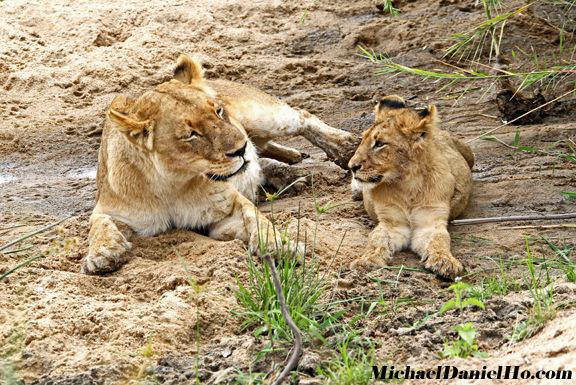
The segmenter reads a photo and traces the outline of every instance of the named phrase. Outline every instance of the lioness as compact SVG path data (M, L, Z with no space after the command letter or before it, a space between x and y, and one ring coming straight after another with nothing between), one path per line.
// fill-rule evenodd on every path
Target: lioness
M379 266L387 264L395 252L408 247L421 256L426 268L443 277L453 278L462 272L463 266L451 253L447 221L461 214L467 205L472 187L471 169L474 162L473 154L467 145L454 138L448 132L437 129L437 109L432 105L420 111L407 107L403 99L397 96L386 96L375 106L375 123L362 134L362 141L349 163L353 176L353 187L361 188L365 207L372 219L378 223L370 235L365 253L352 266Z
M119 96L114 99L108 111L100 147L97 180L97 202L90 219L91 224L88 255L82 260L82 272L91 274L115 271L125 260L125 252L131 248L130 234L154 235L172 228L205 229L211 238L219 240L241 239L255 251L260 233L263 239L269 239L266 233L271 227L267 219L259 213L252 202L261 179L261 167L253 141L267 155L290 162L299 161L298 151L273 143L271 139L300 134L322 148L340 164L346 164L353 150L355 138L350 134L331 127L305 111L295 109L273 97L254 88L223 80L205 81L200 63L184 55L179 58L173 79L158 86L135 99Z

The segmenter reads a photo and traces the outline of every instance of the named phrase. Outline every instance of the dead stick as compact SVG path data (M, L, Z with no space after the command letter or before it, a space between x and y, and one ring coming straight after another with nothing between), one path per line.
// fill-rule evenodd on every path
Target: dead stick
M454 225L466 225L486 223L508 222L515 221L523 221L546 220L550 220L567 219L576 218L576 212L571 213L559 214L539 215L517 216L485 217L487 218L477 218L454 220L450 221L449 224Z
M278 377L274 380L273 385L281 385L293 369L298 365L302 351L302 339L301 332L295 324L288 310L283 294L282 289L274 263L272 259L267 252L264 257L270 268L270 274L273 282L280 306L282 314L286 322L294 334L294 346L293 351L286 365Z
M68 217L67 217L55 223L51 224L31 233L25 235L1 247L0 248L0 252L16 244L33 236L48 230L58 225L68 219L70 218Z

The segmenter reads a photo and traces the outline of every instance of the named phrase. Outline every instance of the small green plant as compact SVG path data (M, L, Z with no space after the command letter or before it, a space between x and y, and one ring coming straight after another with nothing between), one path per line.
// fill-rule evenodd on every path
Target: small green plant
M450 343L446 342L445 341L443 350L439 354L440 358L466 358L470 357L481 358L489 358L486 353L479 351L478 343L476 339L477 331L472 322L467 323L457 325L452 328L458 333L458 339Z
M397 16L399 15L399 11L398 9L394 7L394 1L392 0L377 0L377 4L376 5L379 10L386 14L389 14L393 16Z
M449 287L450 290L452 290L455 298L447 302L440 308L439 313L441 315L451 310L456 309L461 310L466 307L477 307L483 309L485 308L484 303L477 298L473 297L468 298L466 297L467 293L471 288L471 286L463 282L457 282Z
M154 334L150 334L147 339L146 344L140 351L141 355L146 358L150 358L154 356L155 352L153 346L153 344Z

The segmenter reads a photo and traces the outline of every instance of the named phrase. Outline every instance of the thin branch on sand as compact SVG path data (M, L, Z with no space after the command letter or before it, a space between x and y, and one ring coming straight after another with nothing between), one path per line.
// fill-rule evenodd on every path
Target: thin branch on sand
M486 223L510 222L517 221L525 221L548 220L552 220L569 219L576 218L576 211L571 213L557 214L538 215L516 216L487 217L485 218L475 218L455 220L450 221L449 224L454 225L470 225Z
M270 274L273 281L283 317L294 334L294 344L291 355L285 367L272 384L275 385L280 385L287 379L291 371L298 365L302 351L302 338L301 333L291 317L283 295L281 283L280 283L274 262L270 255L267 253L263 256L270 268Z

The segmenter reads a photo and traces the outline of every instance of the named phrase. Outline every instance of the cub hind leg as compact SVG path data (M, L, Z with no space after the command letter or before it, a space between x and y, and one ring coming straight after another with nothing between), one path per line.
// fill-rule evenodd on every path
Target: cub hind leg
M273 159L284 163L291 164L295 164L300 162L304 159L309 157L309 155L301 152L293 148L289 147L270 141L258 143L256 140L255 143L259 149L259 153L260 157Z
M126 252L131 249L131 244L129 240L133 232L128 226L120 222L114 220L111 216L104 214L93 214L90 219L89 246L88 254L82 261L81 272L85 274L100 274L115 271L126 261Z
M313 144L322 149L331 160L343 169L348 169L348 162L353 155L360 140L350 133L330 126L314 115L304 110L295 109L298 111L300 124L299 129L299 134L303 136Z

